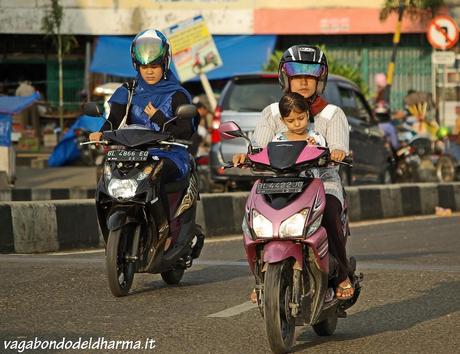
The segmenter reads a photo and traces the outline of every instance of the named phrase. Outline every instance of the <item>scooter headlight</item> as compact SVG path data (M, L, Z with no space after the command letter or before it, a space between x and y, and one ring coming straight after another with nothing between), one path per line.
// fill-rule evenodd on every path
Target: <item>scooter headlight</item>
M250 230L245 216L244 218L243 216L242 227L243 234L249 236L252 240L252 235Z
M134 179L118 179L114 178L110 180L108 187L108 191L111 196L118 199L127 199L135 196L138 185L137 181Z
M308 208L307 208L293 215L281 223L280 229L279 233L280 237L300 237L303 235L303 231L305 226L306 219L308 214Z
M273 232L272 223L265 217L257 211L253 209L252 217L253 215L253 230L257 237L271 237L273 236Z
M106 163L104 166L103 172L105 180L108 181L112 178L112 176L111 167L109 163Z
M317 231L320 226L321 226L322 218L323 215L322 214L318 217L317 217L309 227L307 233L306 237L310 237L313 233Z

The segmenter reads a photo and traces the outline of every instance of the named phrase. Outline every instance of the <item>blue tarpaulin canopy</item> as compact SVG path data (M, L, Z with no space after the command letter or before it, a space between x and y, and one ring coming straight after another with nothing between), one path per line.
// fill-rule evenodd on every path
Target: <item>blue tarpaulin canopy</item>
M30 96L23 97L17 96L0 96L0 114L10 115L19 113L37 100L39 100L40 96L39 92L36 92Z
M230 77L236 74L252 73L261 72L263 66L267 61L274 48L276 37L275 35L215 35L213 38L223 62L223 66L219 68L206 73L208 79L221 79ZM130 51L130 45L133 38L129 37L107 36L101 36L98 41L91 65L90 70L94 72L125 77L134 77L136 74L131 62Z
M23 97L17 96L0 96L0 146L11 146L11 125L12 119L11 115L19 113L26 108L41 98L39 92L36 92L30 96Z
M80 128L90 132L99 131L105 121L105 119L101 117L94 117L82 115L75 122L66 133L62 139L54 149L48 160L48 166L53 167L62 166L72 162L80 157L80 151L77 145L77 141L75 133L75 129Z

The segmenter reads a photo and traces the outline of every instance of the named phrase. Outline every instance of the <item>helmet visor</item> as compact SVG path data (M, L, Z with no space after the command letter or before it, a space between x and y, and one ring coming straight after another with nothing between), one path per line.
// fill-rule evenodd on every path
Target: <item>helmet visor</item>
M160 38L155 38L141 37L136 40L134 45L133 50L134 57L138 64L143 65L152 64L156 64L161 62L164 56L165 48Z
M324 68L322 64L305 63L295 62L287 62L283 64L282 69L288 77L297 76L310 76L318 78L323 74Z

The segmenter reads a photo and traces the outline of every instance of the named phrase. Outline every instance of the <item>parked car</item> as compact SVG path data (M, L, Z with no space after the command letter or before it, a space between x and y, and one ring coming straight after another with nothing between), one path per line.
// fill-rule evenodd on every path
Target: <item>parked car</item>
M221 94L212 125L213 130L210 157L211 177L214 182L229 186L236 183L242 183L255 180L255 176L248 170L242 169L223 169L223 165L230 160L234 154L247 152L247 144L243 139L221 140L218 129L221 123L227 121L235 121L247 135L251 139L257 122L263 109L271 103L279 101L282 94L276 74L255 74L234 76L227 84ZM347 116L350 128L350 147L353 157L353 169L341 169L341 176L345 185L371 183L391 183L391 177L393 173L392 155L369 105L357 85L342 77L330 74L324 96L329 102L342 108Z

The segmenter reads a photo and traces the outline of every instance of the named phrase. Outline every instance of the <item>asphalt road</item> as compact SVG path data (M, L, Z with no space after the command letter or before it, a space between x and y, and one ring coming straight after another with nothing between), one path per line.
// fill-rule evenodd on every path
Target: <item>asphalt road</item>
M244 251L239 236L225 240L213 241L206 244L200 262L187 271L180 286L171 287L164 284L158 275L136 275L131 294L124 298L114 298L108 289L102 252L37 255L0 255L0 352L5 353L5 340L78 340L96 341L103 337L105 341L127 340L144 342L149 339L155 342L151 353L269 353L263 321L257 309L247 303L253 280L245 263ZM336 332L332 337L320 338L308 326L297 329L297 342L294 353L458 353L460 344L458 333L460 325L460 215L448 218L423 218L375 224L353 224L349 252L358 258L358 269L364 273L363 290L358 303L348 311L348 318L340 319ZM140 350L123 352L147 352ZM99 352L122 352L103 350Z

